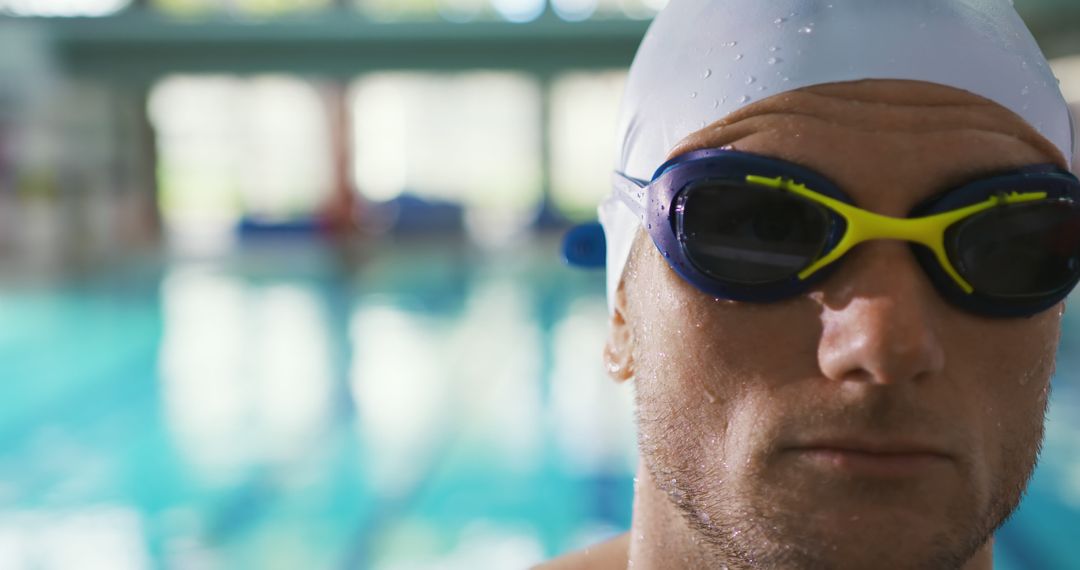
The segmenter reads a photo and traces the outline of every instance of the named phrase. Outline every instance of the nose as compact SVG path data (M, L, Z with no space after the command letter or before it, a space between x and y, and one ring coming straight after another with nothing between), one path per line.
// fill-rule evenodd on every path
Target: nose
M842 267L827 281L821 292L822 314L822 334L818 348L818 360L821 371L827 378L838 381L857 381L875 384L893 384L932 378L943 370L946 361L941 339L940 323L945 311L949 310L922 272L906 244L899 242L870 242L850 252Z

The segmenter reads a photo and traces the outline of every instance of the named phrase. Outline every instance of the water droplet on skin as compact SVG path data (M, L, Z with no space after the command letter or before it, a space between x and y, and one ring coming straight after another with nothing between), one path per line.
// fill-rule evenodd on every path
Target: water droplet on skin
M708 400L710 404L715 404L717 401L717 397L710 391L706 388L704 391Z
M748 86L749 85L755 82L756 78L755 77L751 75L746 78L745 82Z
M774 57L770 57L766 62L770 65L776 65L776 64L781 62L782 60L778 58Z
M737 54L734 58L735 61L739 61L744 58L743 54L739 53L741 54Z
M704 79L708 79L712 74L712 70L710 69L705 69L702 74L702 78Z
M804 26L797 31L801 34L809 34L813 33L813 29L812 24L809 26Z

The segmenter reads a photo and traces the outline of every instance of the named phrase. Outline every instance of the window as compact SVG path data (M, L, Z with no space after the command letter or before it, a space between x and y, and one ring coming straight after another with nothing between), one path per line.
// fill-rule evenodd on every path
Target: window
M467 225L475 238L498 240L527 226L541 201L540 126L540 88L535 80L526 75L506 72L473 72L450 74L396 72L371 74L360 79L353 85L354 161L356 185L364 196L373 201L392 200L406 193L428 200L453 202L465 207Z
M131 0L0 0L0 15L8 14L16 16L35 17L98 17L112 15L131 5Z
M175 236L188 235L218 236L217 240L229 235L242 217L272 222L310 218L331 192L333 172L331 144L324 102L315 86L300 79L282 76L267 76L245 79L229 76L175 76L162 80L151 92L150 115L157 132L159 156L158 173L161 209L166 226Z
M561 76L553 84L551 94L551 108L552 198L556 207L563 215L578 221L595 218L597 204L610 193L610 174L613 170L617 143L615 139L619 105L627 74L623 70L603 73L572 73Z

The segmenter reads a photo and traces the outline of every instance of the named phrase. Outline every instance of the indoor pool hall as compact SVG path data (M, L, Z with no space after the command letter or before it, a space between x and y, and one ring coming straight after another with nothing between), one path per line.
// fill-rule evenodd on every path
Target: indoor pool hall
M0 0L0 570L266 569L459 570L526 568L631 531L642 451L663 447L637 431L636 381L615 382L603 240L592 269L568 265L567 232L597 220L597 206L612 194L613 165L638 155L620 151L620 100L642 86L627 74L641 41L667 0ZM993 536L995 570L1080 570L1080 305L1074 292L1065 305L1039 461L1018 509ZM646 280L652 259L677 293L656 293L648 302L689 315L730 305L682 303L673 296L725 279L716 260L776 226L691 248L693 195L683 190L666 233L652 232L683 244L686 264L667 272L671 254L632 257L627 276ZM1055 0L1015 0L1015 7L1048 60L1016 65L1017 73L1052 73L1060 85L1020 84L1025 97L1041 88L1080 103L1080 3ZM803 53L784 44L759 54L761 67L777 74L730 78L723 65L750 65L756 44L749 34L722 46L724 62L694 71L702 91L684 89L687 110L753 104L782 89ZM873 251L907 256L890 286L921 286L934 308L968 324L980 319L940 300L921 267L907 251L875 245L854 251L828 280L861 275ZM828 33L835 2L811 14L784 8L774 27L791 26L792 41L811 41ZM774 270L802 252L754 244L730 259ZM963 345L1021 354L1031 343L999 347L1004 325L987 321ZM1017 399L979 411L995 432L1030 403ZM794 361L807 355L778 340L759 350L774 362ZM659 484L680 508L699 500L666 476ZM663 358L703 359L690 342L673 339ZM1018 385L986 392L1029 393L1031 377L976 378ZM1012 186L985 199L1018 208L1020 194ZM708 93L709 81L736 81L731 99ZM973 247L956 264L966 279L982 250ZM681 409L703 409L716 399L708 389ZM940 260L965 246L949 232ZM1014 239L1043 220L994 233ZM1026 259L1037 245L1025 241L1007 254ZM948 0L965 6L1011 4L1006 0ZM706 431L682 439L704 442L711 422L686 418ZM1054 180L1074 191L1080 184L1061 171ZM1046 315L1015 318L1024 331ZM868 476L862 487L894 500ZM618 248L608 217L608 257ZM813 0L783 0L783 6L816 6ZM688 132L705 126L688 119L676 125ZM789 171L777 165L778 188Z

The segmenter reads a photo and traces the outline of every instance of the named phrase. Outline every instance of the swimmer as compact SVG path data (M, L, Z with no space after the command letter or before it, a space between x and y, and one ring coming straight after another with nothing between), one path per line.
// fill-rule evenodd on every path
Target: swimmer
M620 125L623 144L610 198L599 209L606 236L610 330L604 357L612 378L634 382L640 453L631 531L611 541L539 566L545 569L706 569L710 568L991 569L993 534L1016 508L1038 459L1065 298L1080 278L1080 183L1069 171L1074 139L1067 106L1041 52L1008 0L673 0L651 25L631 69Z

